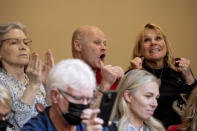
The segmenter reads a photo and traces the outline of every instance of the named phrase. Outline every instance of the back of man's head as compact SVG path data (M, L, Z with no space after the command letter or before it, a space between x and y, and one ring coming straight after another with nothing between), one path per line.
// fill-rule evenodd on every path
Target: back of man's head
M96 86L96 82L94 73L88 65L82 61L78 59L70 59L66 60L63 60L56 65L50 70L46 84L46 91L47 95L46 96L46 100L48 105L51 105L51 98L50 93L51 89L56 88L66 91L68 87L72 88L76 90L86 90L90 89L95 90Z

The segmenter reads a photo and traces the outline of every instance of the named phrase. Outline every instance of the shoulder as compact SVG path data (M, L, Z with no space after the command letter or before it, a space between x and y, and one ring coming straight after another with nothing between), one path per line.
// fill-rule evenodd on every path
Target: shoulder
M176 79L178 80L181 79L182 81L182 76L181 72L179 72L169 67L164 67L163 72L163 77L166 78L173 80L177 80Z
M110 126L106 127L103 128L103 131L118 131L118 121L112 121L112 124Z
M3 77L4 78L8 77L7 73L5 72L3 68L0 67L0 73L1 79Z
M164 71L171 72L172 73L176 73L178 74L181 73L167 66L165 66L164 69Z
M1 67L0 70L0 80L1 84L5 84L3 83L7 80L7 76Z
M24 126L22 130L23 131L30 131L28 130L35 131L50 131L52 129L54 131L56 130L49 117L48 112L49 108L50 107L46 108L44 112L40 113L35 117L31 118Z
M181 125L171 125L173 126L169 126L168 129L170 131L177 131L180 126Z
M86 125L84 124L79 124L81 125L77 125L77 127L76 131L85 131L86 129Z

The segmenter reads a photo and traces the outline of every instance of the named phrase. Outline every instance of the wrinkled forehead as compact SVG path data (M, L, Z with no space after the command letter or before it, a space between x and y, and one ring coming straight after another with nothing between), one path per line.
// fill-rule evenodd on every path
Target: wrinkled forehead
M16 29L12 29L3 35L3 38L16 38L25 37L26 38L27 37L25 33L20 29L14 28Z

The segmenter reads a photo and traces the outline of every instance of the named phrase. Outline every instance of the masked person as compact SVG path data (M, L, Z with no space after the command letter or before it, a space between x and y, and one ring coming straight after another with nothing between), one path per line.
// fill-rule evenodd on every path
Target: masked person
M8 90L8 89L1 85L0 86L0 131L7 131L15 129L13 128L13 124L12 126L8 121L8 116L12 106L12 102L10 94Z
M100 125L104 122L101 119L96 117L99 110L88 109L90 104L93 103L94 97L94 91L96 86L96 82L94 74L89 67L89 66L80 60L76 59L71 59L69 60L64 60L59 63L50 70L46 84L47 88L47 95L49 102L51 106L45 109L45 111L41 113L37 116L33 118L24 125L22 131L58 131L56 130L62 131L66 130L67 131L78 131L87 130L91 131L98 130L102 130L102 126ZM86 111L91 113L85 113ZM91 116L85 116L89 114ZM86 124L80 124L84 122Z

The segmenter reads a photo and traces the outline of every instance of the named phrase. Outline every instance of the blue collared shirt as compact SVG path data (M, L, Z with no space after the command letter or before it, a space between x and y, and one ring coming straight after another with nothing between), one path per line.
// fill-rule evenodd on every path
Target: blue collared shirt
M22 131L57 131L57 130L53 124L50 118L49 117L49 111L50 107L47 107L44 112L40 113L35 117L34 117L27 122L22 129ZM83 124L79 125L77 125L76 131L85 131L86 126Z
M111 126L109 127L103 127L103 131L118 131L117 127L118 129L118 121L113 121ZM132 124L129 124L126 130L127 131L138 131ZM139 131L142 131L144 130L144 126L142 126ZM147 126L145 130L146 131L150 131L150 130Z

